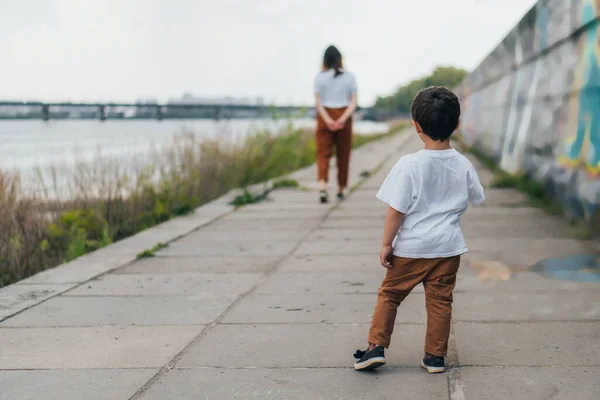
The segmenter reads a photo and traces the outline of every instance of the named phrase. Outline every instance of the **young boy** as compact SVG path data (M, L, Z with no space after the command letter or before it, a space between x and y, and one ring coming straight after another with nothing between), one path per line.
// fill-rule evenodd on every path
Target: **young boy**
M425 145L424 150L402 157L395 165L385 180L376 197L389 205L386 216L380 262L388 270L380 288L368 338L369 348L364 351L358 350L354 355L358 360L355 365L355 370L371 370L385 364L384 348L389 347L397 311L400 304L416 285L424 283L427 314L427 329L425 341L425 354L421 365L431 373L444 372L451 322L452 294L460 261L460 255L468 252L459 223L460 217L467 210L468 202L476 204L484 202L484 193L475 169L469 160L450 146L450 136L459 127L460 115L460 105L456 95L445 87L430 87L419 92L414 99L411 110L413 122L417 133Z

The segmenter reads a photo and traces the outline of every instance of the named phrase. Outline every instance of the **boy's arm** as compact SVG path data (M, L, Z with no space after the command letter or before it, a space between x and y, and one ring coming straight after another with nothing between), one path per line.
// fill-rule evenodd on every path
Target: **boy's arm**
M479 204L485 201L485 197L483 188L480 182L477 171L472 164L470 170L468 173L468 189L469 201L473 204Z
M393 242L405 218L405 214L398 211L389 206L386 215L383 238L382 245L382 249L380 255L380 262L383 267L387 268L391 268L391 258L393 254Z

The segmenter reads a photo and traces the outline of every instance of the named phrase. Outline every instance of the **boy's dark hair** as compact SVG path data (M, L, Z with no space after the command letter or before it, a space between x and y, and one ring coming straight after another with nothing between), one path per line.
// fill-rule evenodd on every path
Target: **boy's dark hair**
M444 141L448 139L456 129L458 124L461 112L459 101L456 95L447 88L438 86L433 86L422 90L418 93L413 101L411 109L412 119L420 125L422 130L427 136L436 141Z

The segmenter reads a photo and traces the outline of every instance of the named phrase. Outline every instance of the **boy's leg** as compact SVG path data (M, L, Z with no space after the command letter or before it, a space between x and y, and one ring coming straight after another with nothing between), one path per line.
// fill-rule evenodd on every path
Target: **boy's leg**
M371 324L368 339L369 343L388 348L390 344L391 337L393 330L398 306L411 291L418 284L424 279L427 273L423 260L419 259L411 259L407 258L393 257L392 262L392 268L387 270L386 275L379 290L378 298Z
M423 282L425 290L427 315L427 330L425 344L425 352L431 355L442 357L447 356L448 342L451 326L451 320L453 296L453 291L456 281L456 277L460 262L460 256L431 260L432 264L430 270Z

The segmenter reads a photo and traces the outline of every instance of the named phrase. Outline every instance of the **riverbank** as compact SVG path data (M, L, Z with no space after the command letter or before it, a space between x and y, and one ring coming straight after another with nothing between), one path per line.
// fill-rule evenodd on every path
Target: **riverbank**
M93 161L101 147L103 157L110 157L123 164L133 157L139 158L171 143L173 134L191 134L202 140L211 139L223 142L243 142L244 138L266 131L275 132L287 132L289 124L298 129L315 129L315 120L310 118L298 119L265 119L246 120L166 120L162 121L140 120L110 120L105 122L86 120L52 120L48 122L28 120L12 121L6 120L0 121L0 140L3 144L0 148L0 168L20 171L24 186L28 177L33 174L34 167L45 168L59 164L73 164L80 161ZM388 124L365 121L355 121L354 132L362 134L378 134L388 131Z
M288 128L285 132L255 134L238 143L224 142L213 139L200 139L195 135L181 135L166 147L151 154L151 164L129 160L134 167L126 168L110 159L98 158L91 162L83 161L68 168L51 167L39 175L38 189L34 195L24 197L19 174L0 171L0 286L4 286L76 258L142 231L157 224L187 213L235 188L261 183L315 163L315 145L312 131ZM392 135L403 128L400 124L385 134L355 135L354 140L355 147Z

